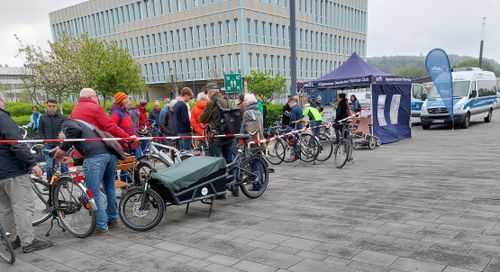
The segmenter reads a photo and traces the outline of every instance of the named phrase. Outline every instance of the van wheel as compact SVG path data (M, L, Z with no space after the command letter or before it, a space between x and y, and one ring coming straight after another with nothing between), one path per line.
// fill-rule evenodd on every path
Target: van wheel
M491 122L492 116L492 109L490 109L488 114L487 117L484 118L484 122L488 123Z
M466 129L469 127L470 123L470 113L467 113L465 118L462 124L461 123L461 128Z
M423 124L422 122L422 129L426 130L430 129L431 125L429 124Z

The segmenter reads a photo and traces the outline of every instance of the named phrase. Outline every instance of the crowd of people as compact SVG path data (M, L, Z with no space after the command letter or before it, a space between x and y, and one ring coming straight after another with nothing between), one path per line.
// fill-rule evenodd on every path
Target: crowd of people
M96 91L90 88L85 88L80 91L79 98L68 119L59 112L57 101L51 98L46 101L46 113L40 114L38 107L33 107L33 112L29 126L37 131L41 139L74 138L99 138L102 131L113 137L137 139L139 132L152 123L153 127L153 136L180 136L222 134L228 133L224 124L227 112L239 111L239 133L251 135L253 139L263 139L266 109L261 100L251 93L240 95L237 106L221 93L217 84L208 83L205 91L196 96L196 105L191 110L188 103L194 96L193 91L186 87L181 90L179 96L173 100L165 99L163 109L158 101L154 102L153 108L148 114L146 108L148 102L142 101L133 108L127 94L119 91L115 94L111 112L106 113L100 105ZM13 247L22 247L25 253L49 247L51 243L35 237L31 221L34 210L29 172L41 178L42 172L26 144L0 144L0 220L7 230L13 234ZM52 157L46 155L46 179L51 180L51 169L57 159L64 164L82 165L87 186L91 191L98 192L102 186L106 197L106 204L100 194L94 194L97 207L97 215L95 235L104 235L119 225L115 188L115 181L118 160L115 151L102 141L47 143L44 148L55 151ZM309 118L314 133L318 133L323 120L321 98L309 101L302 110L297 97L290 97L283 108L282 125L294 129L301 129L303 119ZM0 96L0 140L21 139L18 127L5 109L5 98ZM230 137L211 137L210 142L210 155L224 158L228 163L233 161L235 139ZM340 120L349 116L351 112L361 112L361 107L355 96L351 96L351 105L350 109L345 94L340 94L335 120ZM138 157L142 155L142 142L136 141L121 142L123 151ZM181 150L190 150L196 143L189 137L182 137L177 144ZM81 155L68 158L67 153L72 147ZM340 133L340 129L336 127L336 134ZM233 195L239 195L236 190Z

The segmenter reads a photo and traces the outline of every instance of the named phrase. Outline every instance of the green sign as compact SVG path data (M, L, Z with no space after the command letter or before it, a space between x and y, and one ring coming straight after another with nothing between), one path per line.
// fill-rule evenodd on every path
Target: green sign
M226 74L224 75L224 79L225 89L226 93L241 93L243 90L243 83L241 74Z

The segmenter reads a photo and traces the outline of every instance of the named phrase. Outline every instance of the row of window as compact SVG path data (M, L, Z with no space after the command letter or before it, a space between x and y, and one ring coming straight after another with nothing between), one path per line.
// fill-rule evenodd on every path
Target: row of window
M77 35L88 33L92 37L97 37L115 33L117 25L136 21L148 18L193 8L208 4L209 0L143 0L124 5L111 9L95 13L52 25L53 31L56 36L64 32L73 33ZM366 33L366 12L359 10L327 0L299 0L297 4L299 11L307 12L314 14L315 22L351 31ZM287 0L265 0L270 4L285 7L287 6ZM214 0L210 0L210 3L218 2Z
M129 50L132 56L137 57L156 55L194 49L199 49L231 44L239 42L238 19L234 19L204 25L148 34L134 37L117 40L120 46ZM347 55L354 51L363 56L365 52L366 41L352 38L309 30L300 28L298 37L298 49ZM289 46L289 28L288 26L247 19L247 41L251 43L280 47L284 48Z
M249 65L250 69L256 69L264 71L271 70L273 74L280 74L289 77L289 57L285 56L255 53L249 53L244 61L239 53L227 54L204 57L147 63L141 64L142 73L148 84L176 81L186 81L204 79L221 78L224 74L231 73L242 73L242 64L245 60ZM317 78L339 67L343 63L339 61L313 59L307 58L297 58L297 74L299 78Z

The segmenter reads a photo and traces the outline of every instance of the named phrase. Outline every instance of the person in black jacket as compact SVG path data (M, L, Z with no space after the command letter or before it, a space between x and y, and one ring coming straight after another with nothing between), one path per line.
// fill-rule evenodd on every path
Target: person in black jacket
M62 160L65 163L72 163L72 161L61 157L73 146L83 157L83 159L73 161L76 165L83 164L83 169L87 186L94 194L94 198L97 205L97 215L95 235L102 235L108 233L108 228L114 228L118 226L118 218L115 185L115 179L117 164L117 157L109 151L106 145L101 141L87 141L83 142L65 142L56 150L55 157ZM67 120L62 123L62 129L63 133L66 138L99 138L91 125L81 121ZM101 196L100 191L101 183L107 199L107 204L105 209L104 199Z
M41 115L39 122L39 130L38 134L41 139L57 139L61 130L61 126L63 122L66 118L57 110L57 101L54 99L48 99L46 103L46 108L47 112ZM50 181L52 176L52 169L54 162L53 158L46 154L45 156L47 181ZM53 149L59 145L59 143L45 143L45 149L49 150ZM67 171L67 166L63 164L61 169L62 173Z
M346 97L346 94L342 93L337 97L339 97L338 106L337 104L335 119L336 122L340 121L350 116L349 108ZM339 140L341 135L342 128L342 124L336 124L335 126L336 142L334 143L338 143Z
M190 119L190 112L188 104L187 104L192 97L193 93L191 89L185 86L181 91L181 100L176 105L173 113L176 124L176 129L178 136L192 136L192 131ZM190 150L191 148L192 138L181 138L180 143L180 147L181 151Z
M26 253L50 247L52 243L35 238L34 230L32 224L34 208L33 194L31 186L30 178L28 174L30 170L38 177L42 177L42 171L37 165L35 159L31 153L27 145L23 143L16 143L14 144L0 144L0 220L6 231L11 232L11 237L15 239L12 243L14 249L22 246L24 252ZM18 140L23 138L18 127L5 109L6 100L0 92L0 140Z

